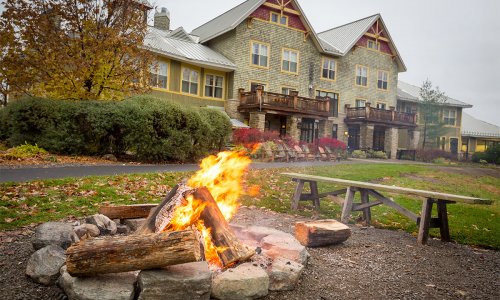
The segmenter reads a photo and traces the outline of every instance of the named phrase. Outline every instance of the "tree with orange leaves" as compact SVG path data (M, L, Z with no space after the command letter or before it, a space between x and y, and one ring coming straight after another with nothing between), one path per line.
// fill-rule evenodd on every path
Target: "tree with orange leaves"
M0 18L0 93L4 94L37 96L58 99L122 99L133 94L147 92L146 78L149 67L153 61L153 55L142 47L147 30L146 13L149 8L144 1L118 0L48 0L42 1L20 0L3 0L5 9Z

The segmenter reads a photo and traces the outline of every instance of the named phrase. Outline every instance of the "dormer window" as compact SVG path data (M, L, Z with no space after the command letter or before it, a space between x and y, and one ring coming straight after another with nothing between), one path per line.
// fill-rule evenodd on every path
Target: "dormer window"
M281 15L277 13L273 12L271 12L270 19L271 22L274 23L279 24L285 26L289 25L288 24L288 17L285 15Z
M375 50L380 50L380 43L377 41L372 40L368 40L367 43L367 48Z

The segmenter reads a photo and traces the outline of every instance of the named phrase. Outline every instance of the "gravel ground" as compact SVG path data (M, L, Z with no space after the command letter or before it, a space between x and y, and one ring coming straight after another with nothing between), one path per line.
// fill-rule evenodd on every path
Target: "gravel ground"
M312 299L316 300L341 299L500 299L500 252L431 240L428 246L417 246L415 238L404 232L352 226L352 237L342 245L323 248L308 249L311 258L299 284L294 291L269 294L265 299ZM61 291L56 287L46 287L33 283L25 274L26 263L33 251L31 243L32 230L4 232L0 236L0 294L2 299L61 299ZM242 208L233 221L238 224L267 226L293 233L293 223L305 218L258 209Z

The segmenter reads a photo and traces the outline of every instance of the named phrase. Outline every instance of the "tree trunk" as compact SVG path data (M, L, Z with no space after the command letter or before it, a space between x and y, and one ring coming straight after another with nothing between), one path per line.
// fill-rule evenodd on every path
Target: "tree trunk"
M139 235L133 235L124 237L120 236L102 239L90 239L84 240L72 246L66 250L66 254L67 258L66 263L68 273L73 276L89 276L98 274L123 272L157 268L178 264L192 262L200 260L200 245L195 233L191 230L184 231L167 232Z

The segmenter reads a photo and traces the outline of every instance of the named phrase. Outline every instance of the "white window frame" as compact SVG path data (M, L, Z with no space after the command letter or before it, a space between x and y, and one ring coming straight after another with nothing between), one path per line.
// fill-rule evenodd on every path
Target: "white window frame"
M224 76L220 75L212 74L208 73L206 74L205 75L205 84L204 93L205 97L211 98L222 99L224 98ZM221 79L220 84L220 86L217 85L217 79ZM220 97L217 96L217 91L220 90ZM213 84L209 84L210 81L209 76L212 80ZM207 92L207 88L208 88L210 92L208 94Z
M356 65L356 73L355 84L358 86L364 87L368 87L368 67L361 65ZM359 79L359 85L358 82L358 77Z
M299 51L291 49L283 48L282 50L281 71L287 73L298 74L299 70ZM294 72L292 68L293 64L295 64L295 70ZM295 55L295 61L293 61L293 55Z
M443 121L445 124L446 125L452 126L456 126L457 113L456 109L443 109ZM453 123L450 123L450 120L453 120Z
M181 92L185 94L195 95L199 95L200 77L200 71L187 67L182 67L181 80ZM184 83L187 83L187 90L184 89ZM195 77L196 74L196 81L194 81ZM186 77L185 75L187 75L187 79ZM196 91L192 90L196 89ZM185 73L188 72L187 74Z
M388 89L388 79L389 73L386 71L382 70L378 70L377 85L377 89L385 91L389 90ZM380 87L380 82L381 84L382 87ZM384 85L385 83L385 87Z
M283 86L281 89L282 94L287 95L291 95L289 94L293 91L297 91L297 89L290 87Z
M251 44L251 65L255 67L264 68L269 68L270 47L269 44L264 43L256 41L252 41ZM257 56L257 63L254 63L254 56ZM265 52L265 55L263 55L263 52Z
M150 73L149 84L151 87L163 89L167 89L168 87L168 76L169 66L167 62L161 61L159 61L151 65L149 73ZM164 76L164 86L160 85L161 79L160 81L160 76ZM154 79L152 78L155 77Z
M356 99L355 102L355 106L358 107L366 107L367 100L365 99ZM358 105L360 104L362 103L362 105Z
M321 78L327 80L336 81L337 65L336 61L334 59L324 57L322 63ZM325 70L327 73L325 78L324 74L325 75Z

